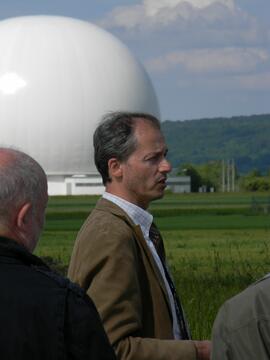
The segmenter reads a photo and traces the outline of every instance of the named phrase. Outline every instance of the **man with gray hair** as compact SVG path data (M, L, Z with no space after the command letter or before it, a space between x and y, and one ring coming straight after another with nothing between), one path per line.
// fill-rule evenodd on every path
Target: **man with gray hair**
M94 136L95 164L103 179L106 191L86 221L78 235L70 262L69 277L83 287L93 299L98 309L106 331L119 360L192 360L196 359L207 360L210 356L210 343L206 341L192 341L190 335L184 312L167 265L164 246L161 236L153 221L153 217L147 210L150 202L163 196L166 185L167 176L172 167L166 158L167 148L158 119L149 114L120 112L107 114L96 130Z
M0 147L0 281L1 285L0 298L0 321L1 325L0 346L1 359L37 359L41 360L64 359L93 359L114 360L115 356L104 331L94 304L80 288L66 279L54 273L43 263L41 259L31 254L37 243L44 224L44 215L48 199L47 190L47 180L44 171L36 161L24 153L16 150Z

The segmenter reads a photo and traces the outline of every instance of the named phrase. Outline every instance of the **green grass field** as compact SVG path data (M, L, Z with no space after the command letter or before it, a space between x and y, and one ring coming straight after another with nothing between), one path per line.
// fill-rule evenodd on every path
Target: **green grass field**
M194 338L201 339L210 337L212 325L219 306L228 298L245 288L257 278L270 271L270 194L266 193L262 194L186 194L179 195L168 194L161 200L154 202L150 209L155 216L155 220L163 235L166 246L168 260L180 295L190 322ZM36 254L42 257L64 274L66 271L77 232L94 205L98 197L88 196L82 197L51 197L48 205L45 230L36 250Z

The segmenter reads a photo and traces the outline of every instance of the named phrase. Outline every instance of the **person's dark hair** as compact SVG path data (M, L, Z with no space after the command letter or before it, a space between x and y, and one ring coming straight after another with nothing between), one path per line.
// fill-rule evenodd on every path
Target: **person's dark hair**
M160 129L160 123L158 119L150 114L142 113L120 112L113 112L105 115L96 129L93 136L94 150L95 164L102 177L104 186L105 184L111 181L108 171L108 162L111 158L115 158L122 162L127 160L130 155L135 151L137 144L134 135L134 130L136 123L140 118L147 122L150 122L152 126Z
M8 223L12 210L27 201L31 202L34 212L35 212L41 198L47 190L47 180L45 172L37 162L28 155L20 151L10 148L0 147L0 154L5 153L11 155L11 160L5 163L0 165L0 223Z

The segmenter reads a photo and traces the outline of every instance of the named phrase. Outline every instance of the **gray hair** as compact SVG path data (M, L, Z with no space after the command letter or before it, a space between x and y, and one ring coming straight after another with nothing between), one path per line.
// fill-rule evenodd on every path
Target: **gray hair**
M47 190L47 181L45 172L37 162L28 155L20 151L10 148L0 147L0 223L5 224L9 222L12 211L26 202L30 202L32 204L34 213L40 200ZM7 154L9 156L8 161L1 162L1 153Z
M136 123L140 118L147 122L150 122L153 127L160 129L160 124L159 120L150 114L142 113L120 112L113 112L105 115L96 130L93 137L94 149L95 164L102 178L104 186L106 183L111 181L108 171L108 161L113 157L122 162L127 160L130 155L136 150L137 142L134 134L134 130Z

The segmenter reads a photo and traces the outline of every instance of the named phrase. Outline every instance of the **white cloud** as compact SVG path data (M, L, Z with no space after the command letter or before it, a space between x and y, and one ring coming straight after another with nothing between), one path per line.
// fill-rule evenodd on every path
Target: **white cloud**
M235 0L156 0L145 0L140 3L135 5L117 7L103 19L99 22L102 26L110 28L117 27L122 27L127 29L131 29L137 27L144 27L163 24L163 25L167 25L177 20L188 20L199 14L202 17L207 18L207 10L209 10L210 20L214 18L219 18L222 13L226 17L226 11L230 11L232 14L236 11Z
M139 25L145 17L145 14L144 9L142 5L135 5L133 6L125 6L117 7L104 18L99 23L101 26L110 28L111 27L122 27L128 29L132 28L135 26Z
M162 106L167 110L167 117L179 118L179 116L171 115L174 111L177 114L182 113L182 117L201 117L199 106L193 107L192 103L195 98L197 104L201 104L204 113L221 110L228 114L228 103L230 103L230 114L242 112L239 99L243 95L250 99L255 94L253 105L249 103L249 109L258 108L266 109L267 93L270 89L270 33L269 22L261 21L258 11L253 9L249 0L249 5L245 6L245 0L136 0L137 5L117 7L100 21L100 25L106 28L123 41L131 49L147 68L152 79ZM180 107L178 102L181 95L185 100L185 105ZM212 96L216 99L215 105L208 106ZM223 98L218 96L227 93L227 106ZM194 110L197 115L191 115ZM262 0L266 3L270 0Z
M214 4L220 4L232 10L235 8L234 0L163 0L159 1L155 0L144 0L143 3L145 10L146 14L149 16L156 16L161 11L167 9L175 10L175 8L179 5L190 5L195 9L202 9Z
M253 74L242 76L238 76L233 79L234 81L234 87L246 90L255 91L261 91L270 90L270 72L266 72L266 73Z
M195 86L199 87L202 86L206 89L211 89L215 91L221 90L222 91L234 91L238 92L238 94L242 93L253 92L270 91L270 70L265 72L248 74L241 74L235 75L214 77L202 78L199 77L198 79L195 78L193 82L189 80L184 84L186 89L191 88ZM183 87L180 81L179 82L178 87Z
M172 70L179 66L190 73L208 74L211 73L239 73L248 72L256 69L260 65L264 64L270 61L270 53L264 49L256 48L243 48L227 47L229 48L215 49L198 49L173 52L147 62L147 68L152 72L162 72Z
M262 46L263 42L270 41L266 30L263 25L258 22L256 18L245 12L236 5L235 0L144 0L135 5L127 6L117 7L97 23L101 26L108 29L121 39L130 44L136 42L138 46L142 46L141 44L147 43L147 48L152 49L157 53L158 49L171 47L171 49L178 49L192 45L194 47L201 47L230 46L244 44L243 46Z
M130 46L136 44L137 48L146 47L145 53L152 51L156 54L167 51L192 47L217 47L240 46L256 46L260 47L270 43L270 37L267 32L269 31L257 18L244 11L236 5L236 0L146 0L138 2L136 5L117 7L98 22L99 25L111 31Z

